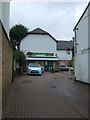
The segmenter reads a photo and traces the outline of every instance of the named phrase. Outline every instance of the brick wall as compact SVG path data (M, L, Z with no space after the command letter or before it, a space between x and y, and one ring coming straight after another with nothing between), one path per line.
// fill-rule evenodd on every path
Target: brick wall
M2 30L0 25L0 120L1 120L2 116Z
M11 45L9 41L6 33L3 27L2 28L2 107L4 108L5 103L7 99L10 89L12 81L12 61L13 57L12 56L13 50Z

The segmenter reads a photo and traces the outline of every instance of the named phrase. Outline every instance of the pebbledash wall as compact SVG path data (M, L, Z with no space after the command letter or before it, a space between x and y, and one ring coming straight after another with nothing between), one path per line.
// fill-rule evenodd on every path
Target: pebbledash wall
M2 30L0 25L0 120L2 117Z
M13 48L9 40L9 36L8 38L9 32L9 9L10 9L9 7L10 3L8 2L0 2L0 11L1 9L0 14L0 96L1 94L0 102L0 106L2 109L0 111L1 112L0 115L2 115L2 112L4 108L6 102L10 89L12 81L12 68L13 52ZM2 105L1 103L2 100Z
M12 67L13 53L13 49L11 44L5 31L3 25L2 28L2 108L4 108L5 103L7 99L11 85L12 81Z

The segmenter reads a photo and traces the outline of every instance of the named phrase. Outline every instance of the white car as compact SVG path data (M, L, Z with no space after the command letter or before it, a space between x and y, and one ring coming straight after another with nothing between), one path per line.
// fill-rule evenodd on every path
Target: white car
M69 67L68 66L64 64L60 64L59 69L61 71L68 71L69 69Z
M68 67L68 66L64 64L60 64L59 70L64 71L69 71L69 68L72 72L73 71L73 67Z
M69 67L71 71L73 71L73 67Z
M30 63L28 67L27 65L27 74L33 74L42 75L42 69L40 65L41 64L34 63Z

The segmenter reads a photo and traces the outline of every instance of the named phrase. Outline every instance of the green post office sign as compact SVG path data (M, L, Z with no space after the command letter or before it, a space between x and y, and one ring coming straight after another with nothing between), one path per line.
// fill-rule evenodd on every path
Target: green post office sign
M56 55L53 53L38 53L34 52L36 53L28 52L27 55L34 56L38 56L47 57L51 56L49 57L54 57Z

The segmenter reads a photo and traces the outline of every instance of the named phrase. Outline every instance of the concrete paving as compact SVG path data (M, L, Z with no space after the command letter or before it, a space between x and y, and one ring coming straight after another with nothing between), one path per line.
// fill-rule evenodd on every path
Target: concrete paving
M14 79L14 83L12 85L10 93L4 110L3 113L3 118L88 118L88 85L83 83L77 82L73 82L73 75L69 76L68 72L62 72L52 73L46 72L41 76L26 76L28 75L19 76Z

